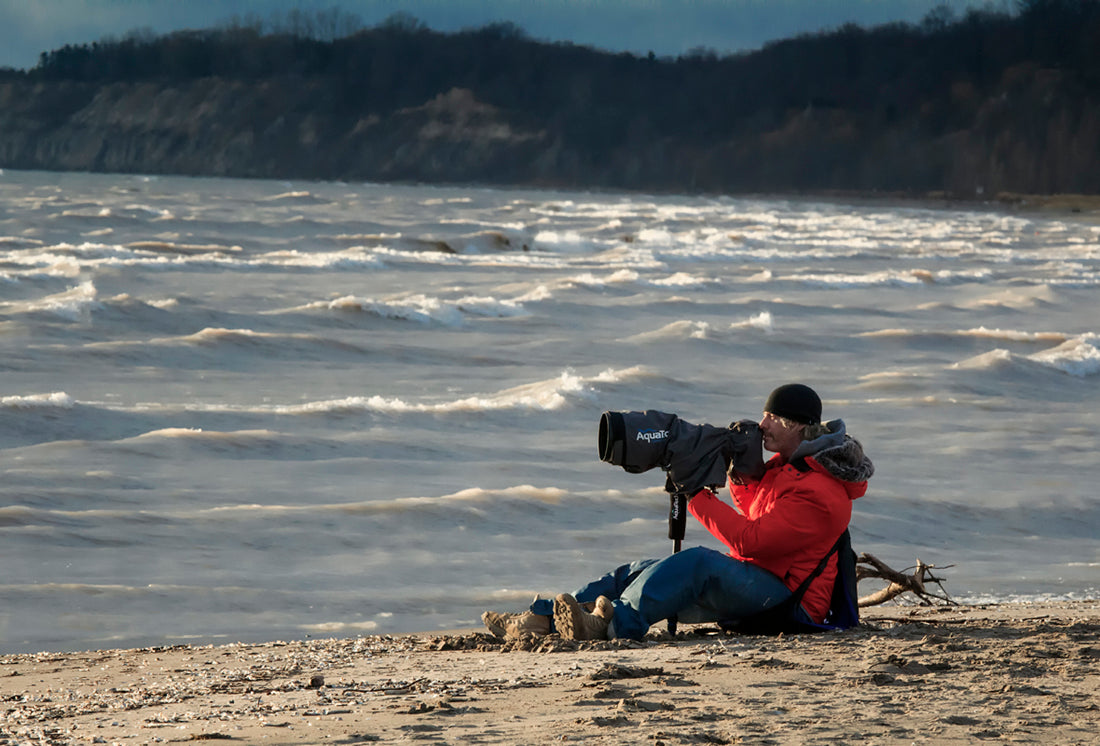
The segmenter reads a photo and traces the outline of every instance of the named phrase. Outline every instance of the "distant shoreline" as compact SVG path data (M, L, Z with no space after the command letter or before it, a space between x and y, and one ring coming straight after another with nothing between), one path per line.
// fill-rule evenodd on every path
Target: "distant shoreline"
M1100 195L1070 194L1055 194L1051 195L1004 193L991 198L967 200L939 193L931 193L923 195L880 195L872 193L845 193L825 193L812 197L831 201L904 206L915 205L967 210L987 209L992 210L1007 210L1020 213L1070 217L1083 220L1100 220Z
M768 192L699 192L647 189L633 189L603 186L565 186L471 182L379 181L364 179L317 178L309 177L262 177L198 174L110 172L75 170L0 168L0 179L5 172L55 174L72 174L124 178L143 178L225 179L246 181L331 184L354 183L405 188L471 189L592 193L598 194L648 195L665 197L788 200L894 207L914 207L957 210L1004 211L1053 217L1064 217L1091 222L1100 222L1100 195L1084 194L1049 194L1000 193L990 197L964 198L942 192L917 193L846 190Z

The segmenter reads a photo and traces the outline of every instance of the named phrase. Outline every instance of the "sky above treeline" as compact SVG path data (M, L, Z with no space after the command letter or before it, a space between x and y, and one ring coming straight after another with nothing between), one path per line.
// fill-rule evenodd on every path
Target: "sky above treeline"
M865 28L898 21L917 23L936 7L945 6L961 16L971 7L1011 10L1016 4L1008 0L455 0L0 0L0 67L29 68L37 64L39 54L69 44L84 44L141 30L161 34L179 30L219 27L236 20L280 20L296 9L311 15L321 12L357 18L365 26L375 26L396 13L406 14L437 31L450 32L510 21L533 39L554 42L570 42L616 52L673 56L702 48L722 54L757 49L769 41L835 28L852 22Z

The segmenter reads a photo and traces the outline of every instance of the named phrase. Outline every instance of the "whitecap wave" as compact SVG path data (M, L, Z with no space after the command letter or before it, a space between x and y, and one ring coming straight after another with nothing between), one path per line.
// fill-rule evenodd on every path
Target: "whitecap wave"
M603 384L615 384L637 380L649 374L642 365L620 370L608 369L587 378L567 369L555 378L512 387L496 393L472 396L444 402L412 402L399 398L387 398L382 396L356 397L275 407L274 411L280 414L295 415L305 414L348 413L362 411L396 414L417 413L444 414L459 412L484 412L517 409L544 411L559 410L574 402L594 400L597 386Z
M508 388L498 392L435 402L417 402L395 397L374 396L356 396L286 405L258 405L221 403L149 404L107 407L118 411L174 411L228 413L266 413L285 416L350 415L365 413L394 414L431 414L444 415L454 413L518 410L557 411L575 403L594 401L600 386L632 383L652 377L653 373L643 365L620 369L609 368L590 376L582 376L568 369L553 378ZM188 429L173 430L174 435L186 437L195 431Z
M97 290L91 281L87 281L62 292L37 299L24 301L16 301L0 304L0 307L7 309L9 313L24 313L47 312L61 317L67 320L79 322L87 319L92 311L100 310L104 307L98 300Z
M0 247L4 248L13 247L11 248L30 247L40 247L44 245L44 242L38 239L18 236L0 236Z
M983 327L958 331L957 335L1000 340L1026 342L1040 342L1044 343L1065 341L1067 335L1059 332L1031 332L1014 330L990 329Z
M982 371L1003 370L1016 363L1027 361L1025 357L1013 353L1006 349L998 348L955 363L949 366L952 369L972 371Z
M1040 284L1020 288L1012 287L978 298L960 303L958 307L967 309L1004 308L1021 310L1033 308L1041 304L1053 304L1056 300L1056 296L1049 284Z
M45 394L36 394L21 396L10 396L0 397L0 407L7 409L13 409L20 410L46 408L73 409L75 402L66 392L54 392Z
M25 280L32 280L58 278L77 278L82 272L81 263L71 257L64 256L42 255L40 260L29 260L25 257L14 263L29 267L25 269L13 269L4 271L1 276L6 280L12 282L19 282Z
M1084 377L1100 374L1100 348L1097 343L1100 336L1094 333L1088 333L1077 337L1069 339L1052 349L1030 355L1028 359L1047 365L1076 377Z
M572 400L593 398L592 383L609 380L597 378L586 379L566 370L557 378L513 387L494 394L466 397L452 401L436 403L416 403L397 398L386 398L381 396L361 397L352 397L348 399L294 406L280 410L289 413L348 410L348 408L390 413L428 413L479 412L519 409L550 411L562 409Z
M552 291L545 285L538 285L538 286L514 299L514 303L521 304L527 302L535 302L548 300L553 297Z
M541 487L529 484L522 484L498 489L470 488L443 495L402 497L383 500L317 504L248 504L226 505L202 509L194 512L198 514L256 513L334 512L352 515L401 513L416 510L425 511L454 510L460 507L477 511L491 508L508 501L520 504L536 504L556 505L566 500L582 501L590 497L575 492L553 487Z
M1021 355L1002 348L995 349L954 364L949 367L960 370L981 370L1007 372L1015 368L1036 371L1047 370L1082 378L1100 374L1100 350L1097 345L1097 335L1091 333L1070 339L1052 349L1028 355Z
M447 246L458 253L469 254L494 253L504 251L529 251L533 248L534 240L530 237L522 234L513 235L501 230L488 230L444 239Z
M458 328L464 324L464 317L457 305L446 303L439 298L422 295L417 295L398 300L380 300L350 296L344 296L326 303L312 304L306 308L324 307L336 311L358 311L385 319L413 321L424 324L435 323Z
M693 320L677 320L664 325L658 329L633 335L622 340L629 343L649 343L667 340L686 339L713 339L716 333L721 337L729 335L717 329L709 322ZM755 330L770 333L775 329L771 312L764 311L741 321L732 322L725 328L727 332L742 330Z
M385 319L412 321L424 324L438 324L449 327L461 327L466 323L467 317L498 318L519 317L529 315L520 301L486 296L469 296L450 301L428 295L414 295L399 299L384 300L346 296L329 301L310 304L300 308L309 309L325 308L329 310L362 312Z
M664 340L683 339L705 339L711 328L709 323L705 322L686 320L677 320L669 323L655 330L641 333L625 338L624 342L633 343L650 343Z
M632 284L638 281L640 277L639 273L632 269L621 269L602 276L598 276L592 272L588 272L573 276L564 281L563 285L567 287L576 287L601 288L616 285Z
M172 219L176 216L168 209L141 204L128 204L123 209L127 216L133 218L151 218L155 220L168 220Z
M473 315L490 318L504 318L525 316L529 315L528 311L516 300L500 299L489 297L467 296L454 302L456 307L462 312Z
M730 324L730 329L756 329L770 333L774 331L774 321L771 311L763 311L752 316L746 320L738 322L734 322Z
M932 330L919 330L907 328L885 328L868 332L858 333L858 337L875 338L940 337L968 337L998 341L1043 343L1062 342L1066 340L1068 335L1060 332L1033 332L998 328L992 329L984 327L950 331Z
M384 262L374 249L357 246L335 251L306 251L290 249L280 249L250 256L238 245L189 244L163 241L138 241L122 245L97 243L57 244L46 249L7 258L9 262L30 267L24 274L39 273L59 274L50 267L63 266L59 257L63 257L82 271L104 267L119 267L166 271L211 268L246 272L251 271L303 269L335 269L384 268Z
M721 281L715 278L702 277L684 272L678 272L666 277L649 280L647 284L653 287L688 288L702 288L708 285L719 284Z
M286 192L258 199L258 202L270 204L293 205L314 205L327 203L329 200L315 196L311 192L298 190Z
M220 255L239 254L243 251L242 247L235 245L207 244L191 244L158 240L144 240L126 243L124 248L138 252L147 252L155 255L166 254L199 255L213 254Z
M938 284L949 284L980 281L990 279L994 274L988 270L950 271L946 270L932 271L920 269L910 270L890 270L858 274L828 273L797 273L783 276L779 279L801 282L805 284L827 288L892 287L908 287Z
M544 230L535 234L535 241L540 244L557 247L570 247L574 248L587 246L589 241L577 231L566 231Z
M235 329L208 327L193 334L178 337L153 339L148 343L155 345L171 345L181 343L203 345L213 345L228 342L238 343L265 340L275 341L296 339L303 340L311 340L316 338L312 335L258 332L248 329Z

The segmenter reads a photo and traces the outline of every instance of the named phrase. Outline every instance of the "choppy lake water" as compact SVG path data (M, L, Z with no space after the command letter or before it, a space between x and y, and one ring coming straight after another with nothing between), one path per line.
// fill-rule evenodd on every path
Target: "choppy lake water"
M0 652L403 632L477 625L480 610L522 608L534 594L567 590L622 561L670 552L661 472L631 475L597 460L596 427L603 410L659 409L713 425L756 415L773 385L797 379L821 391L827 418L842 417L876 463L877 473L853 517L854 543L900 569L920 560L945 566L946 589L961 601L1096 597L1099 562L1100 228L1090 222L1002 213L799 201L15 172L0 173L0 569ZM698 524L689 524L686 543L719 547Z

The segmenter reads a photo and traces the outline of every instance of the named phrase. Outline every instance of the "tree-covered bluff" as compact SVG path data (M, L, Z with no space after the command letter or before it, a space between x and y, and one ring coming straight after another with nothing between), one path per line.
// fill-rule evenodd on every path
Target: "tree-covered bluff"
M755 52L721 57L705 50L675 58L613 54L571 44L538 42L507 23L451 34L436 33L407 18L329 38L292 30L267 31L246 25L157 36L141 35L48 51L31 71L0 71L0 167L260 177L475 183L679 191L823 191L944 192L965 197L1000 192L1100 194L1100 0L1028 0L1012 12L975 9L961 18L939 9L918 25L851 26L773 43Z

